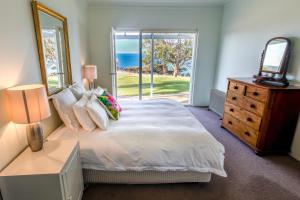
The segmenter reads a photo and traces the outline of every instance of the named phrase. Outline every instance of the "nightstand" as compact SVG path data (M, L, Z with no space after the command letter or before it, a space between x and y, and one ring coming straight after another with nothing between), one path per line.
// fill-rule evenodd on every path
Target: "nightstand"
M3 197L3 200L80 200L83 192L83 181L81 163L79 155L79 143L75 140L55 140L44 143L44 148L38 152L33 152L28 148L23 152L10 164L0 173L0 184Z

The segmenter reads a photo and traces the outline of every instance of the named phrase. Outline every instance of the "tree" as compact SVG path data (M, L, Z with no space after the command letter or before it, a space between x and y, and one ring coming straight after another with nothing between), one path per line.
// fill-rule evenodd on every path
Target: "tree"
M159 65L155 66L161 69L156 69L156 71L162 71L163 75L167 73L167 66L170 62L172 64L173 72L173 77L177 77L181 68L185 62L192 59L192 40L188 39L183 39L177 38L179 39L155 39L154 52L155 50L155 59L159 61ZM144 39L143 42L143 61L144 65L149 66L151 63L151 55L152 57L151 50L152 52L151 43L151 39Z
M150 68L152 54L151 53L152 49L151 44L152 46L151 41L150 39L144 39L142 43L143 53L142 61L145 66L145 67L149 67Z
M182 67L185 62L191 59L192 59L192 40L186 39L182 39L178 38L177 40L171 39L158 40L156 43L155 48L157 58L160 59L165 66L169 63L173 64L172 65L173 71L173 76L176 77L178 76L180 68Z
M55 46L55 41L54 43L53 38L47 37L43 40L44 44L45 48L44 47L45 53L45 57L47 62L52 63L50 64L56 63L57 58Z

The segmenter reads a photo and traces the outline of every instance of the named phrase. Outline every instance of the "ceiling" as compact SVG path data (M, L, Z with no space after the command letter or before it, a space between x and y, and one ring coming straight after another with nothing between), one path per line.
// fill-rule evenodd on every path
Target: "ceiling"
M90 6L91 5L113 5L132 6L198 6L217 5L222 5L229 1L230 0L88 0Z

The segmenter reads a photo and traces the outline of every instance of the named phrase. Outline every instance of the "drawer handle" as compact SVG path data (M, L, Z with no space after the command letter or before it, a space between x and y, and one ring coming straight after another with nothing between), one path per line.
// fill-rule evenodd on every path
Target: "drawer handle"
M228 121L228 124L232 125L233 123L230 121Z
M253 96L258 96L260 94L257 92L253 92Z
M234 89L238 90L236 89L240 88L238 86L234 86Z
M237 97L232 97L232 100L237 100Z
M253 121L252 118L247 118L247 119L248 122L252 122Z
M234 112L234 109L232 108L231 107L230 112Z
M250 133L247 131L243 133L246 134L244 135L250 136Z
M256 108L256 105L252 104L249 106L254 109Z

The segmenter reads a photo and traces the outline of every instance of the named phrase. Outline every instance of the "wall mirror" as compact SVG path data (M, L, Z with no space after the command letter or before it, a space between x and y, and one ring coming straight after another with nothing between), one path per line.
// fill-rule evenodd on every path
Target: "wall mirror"
M72 83L72 76L70 59L69 44L68 35L67 20L65 17L50 9L38 2L32 0L32 6L34 22L35 29L37 41L38 51L41 70L42 81L45 85L49 96L56 93L60 91L65 87Z
M286 75L290 56L291 48L291 42L288 38L280 37L275 37L277 38L273 38L267 42L266 46L262 54L261 64L259 72L257 76L253 76L256 78L256 82L264 83L267 84L275 86L286 86L288 85L288 81L286 79Z

